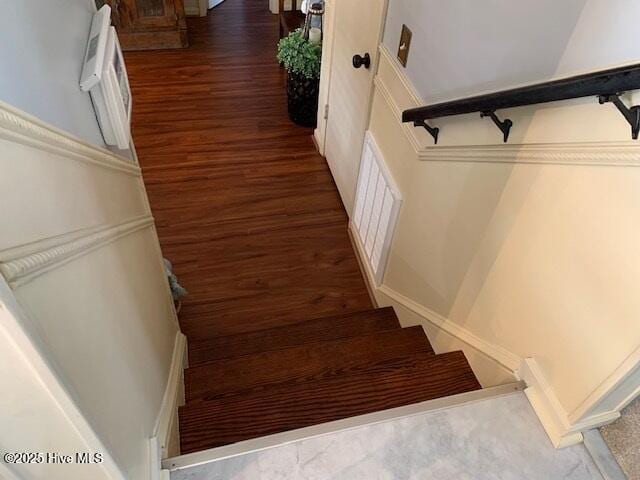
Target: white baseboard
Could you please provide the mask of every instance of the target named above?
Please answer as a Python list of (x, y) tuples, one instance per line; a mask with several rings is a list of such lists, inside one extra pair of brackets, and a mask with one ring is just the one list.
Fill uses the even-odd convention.
[(579, 443), (583, 441), (583, 431), (599, 427), (612, 422), (621, 415), (616, 411), (610, 411), (587, 417), (576, 423), (571, 424), (569, 416), (546, 379), (536, 360), (532, 358), (528, 358), (523, 361), (518, 372), (519, 376), (527, 385), (525, 393), (551, 441), (556, 448), (562, 448)]
[(170, 456), (169, 447), (179, 440), (179, 430), (175, 427), (177, 423), (178, 407), (184, 404), (184, 371), (187, 356), (186, 352), (187, 346), (186, 337), (181, 332), (177, 332), (175, 340), (169, 376), (154, 430), (154, 434), (150, 439), (151, 480), (168, 480), (168, 472), (161, 467), (162, 460)]
[(497, 345), (491, 343), (477, 336), (473, 333), (450, 320), (403, 295), (386, 285), (382, 285), (378, 290), (386, 296), (401, 304), (430, 323), (490, 358), (503, 367), (512, 372), (516, 372), (519, 367), (522, 359), (516, 355)]
[[(522, 361), (520, 357), (499, 346), (486, 341), (450, 320), (405, 296), (383, 283), (380, 287), (376, 287), (376, 283), (368, 262), (362, 261), (361, 265), (368, 288), (373, 294), (394, 302), (409, 310), (426, 322), (454, 337), (496, 363), (498, 367), (515, 375)], [(361, 245), (351, 223), (349, 227), (356, 254), (360, 259), (365, 259)], [(382, 302), (380, 298), (376, 298), (381, 306), (386, 306), (389, 302)]]

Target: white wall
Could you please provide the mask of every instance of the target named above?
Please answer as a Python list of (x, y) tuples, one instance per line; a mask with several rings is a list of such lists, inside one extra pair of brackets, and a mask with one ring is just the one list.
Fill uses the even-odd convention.
[[(492, 123), (476, 114), (433, 120), (441, 129), (438, 147), (423, 130), (400, 122), (401, 111), (454, 96), (539, 80), (570, 71), (606, 68), (616, 64), (640, 62), (640, 39), (636, 31), (618, 28), (640, 12), (637, 2), (595, 0), (558, 2), (484, 2), (391, 0), (385, 40), (392, 52), (382, 51), (369, 127), (384, 156), (404, 199), (383, 285), (376, 293), (381, 303), (396, 305), (404, 324), (424, 323), (438, 351), (463, 348), (484, 385), (504, 382), (525, 357), (534, 357), (549, 388), (543, 392), (557, 425), (556, 443), (580, 425), (592, 425), (615, 417), (616, 408), (593, 410), (624, 372), (631, 371), (640, 350), (640, 302), (636, 291), (640, 276), (640, 227), (636, 220), (640, 215), (640, 144), (631, 140), (630, 127), (611, 105), (602, 106), (593, 98), (499, 111), (499, 116), (512, 118), (515, 124), (507, 146)], [(404, 70), (395, 59), (400, 24), (407, 23), (414, 32), (409, 68)], [(509, 22), (512, 35), (501, 35)]]
[[(0, 188), (2, 199), (0, 203), (0, 273), (7, 282), (24, 315), (21, 327), (42, 348), (41, 352), (86, 422), (127, 479), (150, 479), (153, 466), (149, 439), (157, 434), (159, 422), (170, 419), (163, 409), (172, 409), (174, 400), (166, 396), (171, 370), (182, 359), (182, 352), (173, 352), (180, 336), (151, 214), (138, 166), (89, 145), (75, 142), (63, 133), (0, 104), (0, 156), (3, 160)], [(2, 444), (4, 451), (19, 451), (21, 437), (3, 429)], [(25, 479), (46, 478), (22, 467), (19, 472)], [(66, 438), (69, 434), (60, 427), (57, 437)], [(52, 451), (65, 446), (54, 442), (49, 446)], [(177, 382), (182, 364), (173, 372)], [(14, 429), (20, 428), (16, 419)], [(2, 388), (11, 389), (5, 382)]]
[(79, 82), (93, 11), (90, 0), (1, 0), (0, 5), (2, 12), (0, 19), (0, 99), (67, 131), (93, 144), (104, 145), (89, 94), (80, 90)]
[(533, 1), (487, 0), (480, 2), (472, 0), (390, 0), (384, 42), (390, 52), (397, 53), (402, 23), (406, 24), (413, 32), (412, 46), (406, 73), (421, 96), (429, 103), (448, 100), (586, 72), (625, 64), (637, 62), (640, 31), (630, 27), (635, 19), (640, 18), (640, 3), (634, 0), (543, 0)]
[[(87, 452), (93, 450), (84, 440), (79, 432), (74, 429), (64, 411), (52, 400), (52, 396), (23, 349), (26, 338), (16, 339), (15, 330), (18, 320), (12, 317), (9, 306), (3, 301), (9, 290), (0, 277), (0, 375), (2, 375), (3, 393), (0, 397), (0, 430), (3, 434), (0, 438), (0, 449), (3, 453), (12, 452), (58, 452), (62, 454), (71, 454), (75, 452)], [(45, 462), (22, 465), (15, 465), (9, 462), (4, 462), (0, 467), (0, 478), (11, 480), (15, 478), (46, 478), (52, 480), (83, 480), (87, 478), (105, 480), (109, 478), (108, 473), (93, 465), (80, 465), (76, 464), (62, 465), (52, 470)]]

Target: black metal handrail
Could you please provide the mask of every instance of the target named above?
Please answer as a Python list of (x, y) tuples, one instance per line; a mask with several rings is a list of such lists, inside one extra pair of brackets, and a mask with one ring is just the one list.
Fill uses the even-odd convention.
[(633, 139), (637, 139), (640, 132), (640, 106), (627, 107), (620, 97), (623, 93), (640, 89), (640, 65), (624, 67), (536, 84), (493, 93), (406, 110), (402, 115), (402, 122), (413, 122), (415, 126), (424, 127), (433, 137), (436, 144), (438, 139), (439, 129), (429, 125), (425, 120), (457, 115), (480, 112), (482, 117), (490, 117), (503, 134), (503, 141), (507, 142), (513, 122), (508, 119), (500, 121), (495, 110), (594, 96), (598, 97), (600, 104), (612, 102), (622, 114), (631, 126)]

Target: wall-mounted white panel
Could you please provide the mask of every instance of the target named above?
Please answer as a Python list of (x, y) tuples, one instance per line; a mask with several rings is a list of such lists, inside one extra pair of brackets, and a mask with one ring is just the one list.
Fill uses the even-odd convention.
[(377, 284), (380, 285), (384, 276), (388, 254), (400, 208), (401, 200), (400, 194), (385, 164), (384, 159), (371, 133), (367, 132), (364, 144), (356, 194), (356, 200), (353, 217), (357, 234), (366, 254), (371, 269), (374, 273)]

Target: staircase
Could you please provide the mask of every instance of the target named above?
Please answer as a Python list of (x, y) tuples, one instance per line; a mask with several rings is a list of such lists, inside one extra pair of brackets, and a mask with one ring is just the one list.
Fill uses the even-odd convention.
[(481, 388), (462, 352), (454, 352), (436, 355), (421, 327), (401, 328), (393, 308), (383, 308), (304, 322), (272, 329), (193, 342), (189, 344), (190, 367), (185, 370), (186, 404), (179, 410), (181, 449), (184, 454), (286, 431), (474, 390)]

